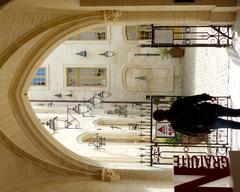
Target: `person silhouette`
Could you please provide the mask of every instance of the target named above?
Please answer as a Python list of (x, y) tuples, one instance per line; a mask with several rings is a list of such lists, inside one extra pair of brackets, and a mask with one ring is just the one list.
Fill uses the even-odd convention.
[(171, 124), (172, 128), (177, 132), (190, 136), (199, 136), (211, 133), (212, 130), (220, 128), (225, 128), (240, 129), (240, 122), (230, 120), (221, 118), (219, 117), (240, 117), (240, 109), (235, 109), (224, 107), (218, 104), (213, 103), (212, 101), (216, 100), (216, 98), (205, 93), (204, 93), (200, 95), (189, 96), (178, 99), (173, 103), (169, 110), (163, 110), (157, 109), (153, 114), (153, 118), (157, 121), (168, 120)]

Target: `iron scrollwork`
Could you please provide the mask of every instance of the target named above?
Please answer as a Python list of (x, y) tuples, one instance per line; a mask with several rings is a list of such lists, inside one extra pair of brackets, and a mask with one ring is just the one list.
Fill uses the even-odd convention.
[[(233, 35), (232, 31), (231, 26), (156, 26), (152, 25), (152, 37), (151, 44), (142, 44), (139, 46), (144, 47), (231, 47), (232, 45)], [(170, 38), (168, 42), (166, 42), (166, 38)]]
[[(179, 136), (179, 134), (174, 134), (178, 137), (168, 138), (159, 138), (155, 131), (156, 127), (154, 126), (155, 122), (152, 117), (151, 122), (150, 145), (151, 143), (150, 152), (151, 155), (150, 160), (150, 165), (155, 166), (165, 164), (172, 164), (173, 156), (176, 155), (183, 156), (204, 155), (223, 156), (227, 156), (229, 151), (231, 147), (231, 142), (229, 138), (231, 137), (231, 129), (217, 129), (207, 136), (203, 138), (194, 139), (183, 135)], [(175, 100), (181, 96), (151, 96), (151, 115), (157, 109), (168, 109)], [(221, 106), (230, 107), (231, 104), (229, 97), (217, 97), (216, 103), (223, 105)]]

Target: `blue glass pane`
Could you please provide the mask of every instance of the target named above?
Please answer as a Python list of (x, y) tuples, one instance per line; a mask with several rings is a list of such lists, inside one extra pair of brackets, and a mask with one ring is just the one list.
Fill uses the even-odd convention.
[(40, 74), (41, 73), (39, 69), (38, 70), (36, 74), (38, 77)]
[(45, 68), (39, 68), (37, 71), (36, 76), (45, 76), (46, 70)]
[(46, 77), (45, 79), (46, 72), (46, 68), (38, 68), (38, 69), (35, 76), (32, 80), (31, 84), (34, 85), (46, 85)]
[(45, 76), (46, 70), (44, 67), (42, 70), (42, 75)]

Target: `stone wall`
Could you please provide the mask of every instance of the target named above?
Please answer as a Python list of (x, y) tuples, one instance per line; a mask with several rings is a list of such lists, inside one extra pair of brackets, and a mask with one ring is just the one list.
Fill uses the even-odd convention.
[[(118, 101), (140, 101), (145, 100), (146, 95), (180, 95), (182, 90), (182, 62), (181, 58), (162, 58), (162, 56), (136, 56), (133, 54), (160, 53), (159, 48), (141, 48), (137, 46), (140, 43), (136, 41), (126, 41), (124, 33), (125, 29), (124, 26), (118, 25), (113, 25), (108, 27), (109, 33), (108, 40), (99, 42), (95, 41), (66, 41), (59, 46), (47, 57), (42, 66), (48, 67), (49, 71), (48, 87), (41, 88), (31, 87), (28, 95), (30, 99), (59, 99), (53, 96), (60, 93), (64, 96), (60, 99), (69, 100), (73, 99), (78, 100), (88, 99), (93, 96), (94, 92), (107, 91), (113, 94), (108, 100)], [(90, 87), (86, 88), (66, 87), (66, 67), (106, 67), (108, 71), (107, 87), (101, 89)], [(147, 67), (151, 69), (154, 67), (165, 68), (170, 70), (167, 76), (173, 80), (166, 81), (167, 77), (155, 76), (153, 80), (152, 77), (146, 77), (146, 80), (142, 80), (142, 83), (147, 83), (143, 85), (149, 87), (151, 83), (154, 84), (157, 80), (162, 78), (164, 82), (159, 83), (163, 86), (156, 87), (155, 91), (151, 91), (151, 88), (140, 88), (141, 84), (136, 84), (136, 88), (139, 88), (140, 92), (133, 89), (128, 89), (124, 86), (126, 79), (126, 74), (124, 74), (124, 70), (130, 66), (139, 69), (142, 67)], [(117, 55), (107, 58), (98, 54), (105, 52), (106, 51), (113, 51)], [(76, 55), (76, 53), (85, 50), (87, 51), (87, 57)], [(65, 96), (71, 92), (73, 94), (72, 98)], [(169, 89), (164, 89), (164, 87), (169, 87)], [(134, 81), (134, 78), (129, 81)]]

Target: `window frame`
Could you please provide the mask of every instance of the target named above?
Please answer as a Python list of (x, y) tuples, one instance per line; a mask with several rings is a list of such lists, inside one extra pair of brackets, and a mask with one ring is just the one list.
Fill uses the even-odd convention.
[[(136, 26), (134, 27), (143, 26), (149, 26), (150, 28), (151, 24), (143, 24), (141, 25), (125, 25), (123, 28), (124, 37), (126, 42), (130, 43), (141, 42), (151, 42), (152, 40), (152, 38), (148, 39), (134, 39), (136, 40), (132, 39), (128, 39), (127, 31), (127, 27), (130, 26)], [(174, 38), (182, 38), (182, 34), (181, 33), (183, 30), (183, 28), (174, 28), (174, 26), (171, 27), (170, 25), (168, 28), (169, 30), (173, 30), (175, 32), (179, 32), (179, 34), (174, 34)], [(137, 35), (139, 36), (139, 32)]]
[[(70, 38), (65, 41), (67, 42), (79, 42), (77, 41), (84, 42), (100, 42), (98, 43), (104, 42), (108, 42), (110, 39), (110, 26), (101, 26), (104, 27), (105, 27), (105, 31), (102, 31), (98, 29), (101, 28), (101, 27), (94, 28), (90, 30), (86, 31), (84, 31), (77, 33), (73, 34), (69, 37)], [(107, 38), (103, 40), (93, 39), (95, 40), (91, 40), (85, 39), (87, 40), (81, 39), (69, 39), (72, 38), (75, 36), (81, 37), (80, 36), (81, 33), (86, 33), (88, 32), (95, 32), (96, 34), (95, 33), (96, 37), (98, 32), (99, 33), (105, 32), (105, 37)]]
[[(38, 67), (35, 71), (35, 73), (31, 80), (30, 87), (33, 88), (42, 88), (40, 89), (45, 88), (49, 88), (49, 68), (46, 66), (40, 66), (42, 67)], [(32, 84), (33, 79), (37, 79), (38, 78), (45, 78), (45, 85), (38, 85)], [(37, 74), (39, 69), (45, 69), (45, 74), (44, 76), (40, 76)]]
[[(148, 41), (152, 39), (151, 37), (149, 38), (141, 38), (142, 34), (152, 33), (152, 29), (150, 23), (149, 25), (145, 24), (147, 25), (142, 24), (142, 25), (127, 25), (124, 27), (125, 35), (127, 41)], [(128, 31), (132, 31), (136, 33), (136, 39), (129, 39), (128, 32)], [(128, 27), (130, 26), (135, 27), (135, 29), (133, 30), (128, 30)], [(144, 27), (147, 27), (145, 28), (149, 27), (149, 29), (145, 29), (144, 31)]]
[[(63, 84), (64, 89), (69, 90), (76, 90), (93, 91), (100, 91), (102, 90), (109, 91), (110, 85), (110, 70), (109, 66), (103, 65), (98, 65), (100, 64), (94, 65), (85, 65), (81, 66), (77, 65), (70, 65), (68, 64), (63, 66), (64, 76), (64, 80)], [(68, 83), (67, 68), (97, 68), (101, 69), (102, 68), (106, 69), (105, 76), (106, 82), (105, 86), (68, 86), (67, 83)]]

